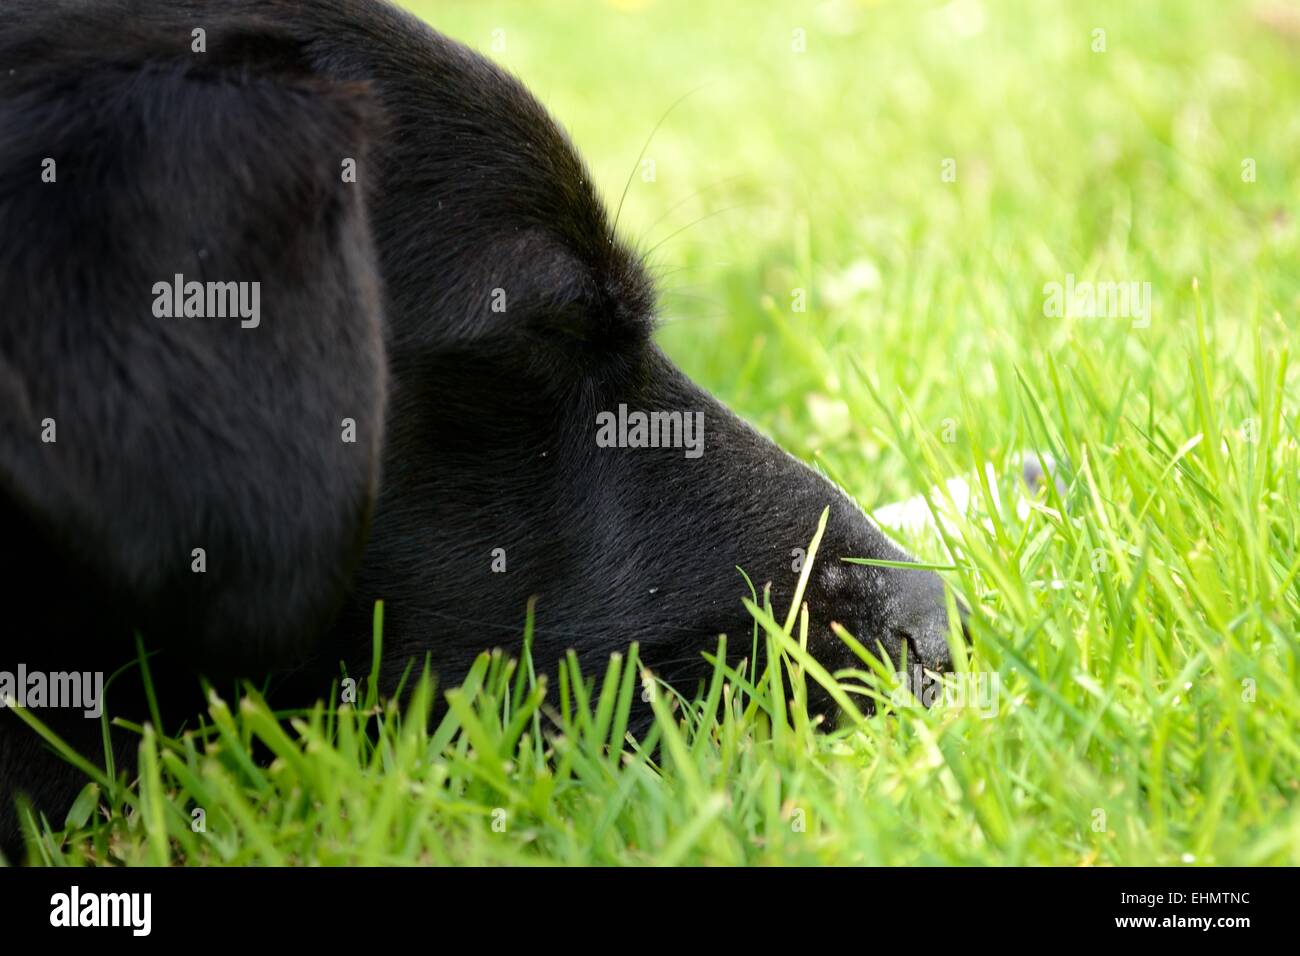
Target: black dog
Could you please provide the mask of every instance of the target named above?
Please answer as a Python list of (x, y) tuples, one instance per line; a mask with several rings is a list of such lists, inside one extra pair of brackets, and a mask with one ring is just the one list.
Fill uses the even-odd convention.
[[(292, 671), (323, 695), (342, 660), (364, 673), (374, 601), (386, 601), (384, 676), (391, 687), (411, 659), (428, 655), (446, 685), (485, 647), (517, 644), (527, 598), (538, 595), (536, 655), (548, 667), (572, 646), (589, 666), (636, 639), (647, 662), (673, 678), (692, 678), (720, 632), (749, 644), (739, 565), (784, 608), (797, 581), (790, 553), (808, 542), (826, 505), (831, 517), (809, 593), (815, 654), (831, 669), (856, 662), (827, 626), (836, 619), (867, 644), (940, 670), (950, 662), (943, 585), (931, 572), (845, 565), (841, 555), (906, 560), (840, 491), (752, 430), (683, 375), (653, 344), (654, 290), (635, 254), (616, 236), (580, 159), (562, 132), (520, 84), (492, 64), (379, 0), (6, 0), (0, 18), (0, 554), (0, 672), (112, 672), (135, 657), (135, 634), (154, 652), (158, 688)], [(25, 791), (56, 823), (82, 780), (12, 714), (0, 713), (0, 823), (9, 846), (17, 832), (11, 796)], [(31, 710), (92, 760), (103, 760), (99, 724), (73, 709)], [(128, 674), (113, 686), (112, 712), (142, 715)], [(659, 447), (606, 447), (638, 443), (637, 413), (654, 413)]]

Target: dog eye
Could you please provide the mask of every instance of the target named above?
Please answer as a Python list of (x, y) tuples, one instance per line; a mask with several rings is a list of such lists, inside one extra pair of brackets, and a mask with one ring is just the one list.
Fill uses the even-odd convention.
[(554, 310), (549, 310), (543, 314), (537, 324), (541, 331), (586, 344), (594, 340), (599, 323), (587, 308), (577, 305)]

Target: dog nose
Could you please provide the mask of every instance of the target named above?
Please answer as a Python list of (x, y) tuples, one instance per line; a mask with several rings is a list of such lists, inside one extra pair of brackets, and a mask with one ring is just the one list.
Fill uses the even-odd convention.
[[(951, 671), (953, 660), (948, 638), (950, 628), (948, 610), (942, 579), (930, 572), (898, 569), (900, 579), (884, 623), (887, 632), (894, 640), (885, 642), (887, 648), (899, 661), (905, 649), (909, 667), (937, 671)], [(963, 633), (966, 629), (966, 612), (958, 603), (958, 612)]]
[[(876, 640), (885, 649), (897, 669), (905, 667), (908, 686), (921, 689), (930, 683), (925, 674), (947, 672), (953, 670), (953, 653), (949, 643), (950, 623), (944, 582), (936, 573), (925, 569), (896, 567), (888, 570), (874, 581), (872, 591), (885, 599), (877, 603), (863, 630), (870, 637), (873, 649), (877, 649)], [(968, 641), (967, 612), (961, 601), (956, 600), (958, 623), (964, 638)]]
[[(920, 678), (924, 671), (944, 672), (952, 670), (953, 660), (948, 638), (950, 626), (944, 581), (932, 571), (922, 568), (894, 567), (883, 569), (848, 570), (843, 566), (829, 565), (820, 576), (820, 595), (833, 618), (845, 623), (848, 631), (874, 653), (886, 652), (896, 667), (902, 667), (905, 658), (910, 677)], [(957, 599), (958, 625), (968, 642), (967, 611), (961, 601)], [(850, 658), (844, 658), (845, 666), (857, 666)]]

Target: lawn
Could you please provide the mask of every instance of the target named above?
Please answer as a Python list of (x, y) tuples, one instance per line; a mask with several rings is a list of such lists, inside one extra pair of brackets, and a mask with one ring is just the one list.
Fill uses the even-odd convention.
[[(662, 344), (687, 372), (796, 454), (815, 463), (870, 509), (990, 465), (1009, 501), (1016, 454), (1033, 447), (1065, 461), (1063, 489), (1017, 512), (978, 488), (972, 515), (903, 542), (943, 572), (975, 609), (970, 673), (997, 681), (996, 707), (907, 705), (883, 667), (873, 677), (880, 707), (826, 734), (811, 727), (800, 704), (807, 683), (826, 679), (802, 652), (798, 615), (755, 607), (755, 634), (729, 635), (730, 650), (703, 688), (644, 685), (631, 648), (600, 674), (535, 674), (517, 646), (484, 657), (433, 724), (427, 684), (404, 711), (376, 699), (363, 678), (358, 703), (277, 716), (255, 695), (214, 697), (205, 726), (172, 738), (142, 727), (141, 779), (97, 775), (70, 816), (33, 832), (30, 853), (50, 862), (562, 864), (1300, 864), (1300, 458), (1296, 368), (1289, 362), (1300, 304), (1300, 10), (1275, 2), (851, 2), (716, 4), (670, 0), (591, 2), (412, 2), (434, 25), (516, 71), (568, 129), (612, 207), (632, 174), (619, 225), (661, 275)], [(1053, 302), (1053, 288), (1118, 282), (1128, 300)], [(657, 714), (648, 740), (626, 739), (627, 708), (644, 694)], [(756, 639), (772, 647), (774, 664), (758, 676), (737, 668)]]

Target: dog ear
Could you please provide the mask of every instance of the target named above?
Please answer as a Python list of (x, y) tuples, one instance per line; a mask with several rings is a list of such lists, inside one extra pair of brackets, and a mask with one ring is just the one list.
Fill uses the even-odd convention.
[(8, 248), (0, 263), (0, 523), (39, 529), (43, 552), (59, 555), (46, 577), (79, 568), (151, 642), (242, 668), (293, 660), (336, 612), (363, 544), (376, 485), (383, 416), (384, 368), (379, 278), (364, 205), (365, 148), (375, 109), (365, 89), (319, 78), (294, 44), (253, 28), (226, 30), (207, 39), (207, 57), (193, 54), (188, 34), (127, 49), (108, 35), (86, 41), (104, 53), (0, 57), (21, 67), (0, 84), (0, 228)]

